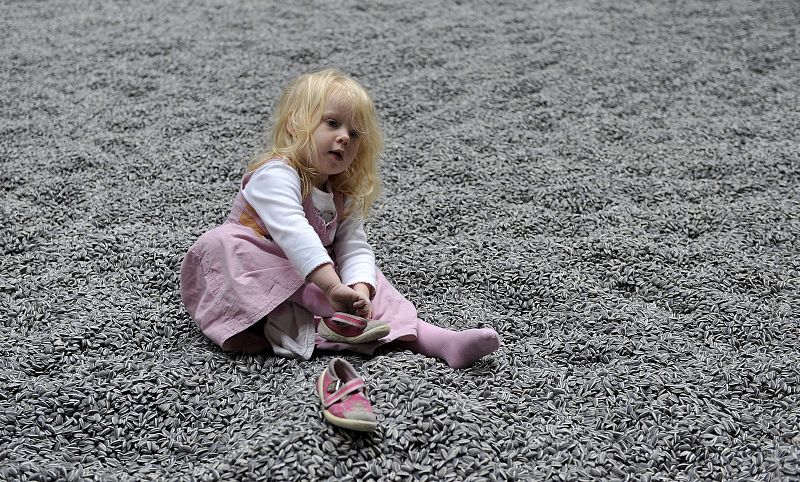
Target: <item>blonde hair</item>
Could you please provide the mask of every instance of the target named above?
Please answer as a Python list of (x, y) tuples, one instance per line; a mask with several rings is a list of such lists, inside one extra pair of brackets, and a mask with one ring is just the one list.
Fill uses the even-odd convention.
[(271, 127), (271, 147), (265, 152), (256, 157), (247, 169), (249, 173), (271, 159), (283, 158), (297, 171), (301, 179), (302, 195), (304, 199), (310, 194), (317, 171), (316, 167), (308, 159), (315, 158), (313, 132), (321, 121), (326, 101), (332, 96), (341, 102), (345, 102), (351, 109), (353, 126), (358, 131), (360, 142), (358, 150), (352, 163), (346, 171), (329, 177), (331, 188), (342, 193), (351, 200), (342, 217), (358, 212), (365, 217), (379, 193), (378, 159), (383, 149), (383, 138), (373, 101), (367, 92), (358, 82), (335, 69), (328, 69), (300, 76), (285, 89), (279, 101)]

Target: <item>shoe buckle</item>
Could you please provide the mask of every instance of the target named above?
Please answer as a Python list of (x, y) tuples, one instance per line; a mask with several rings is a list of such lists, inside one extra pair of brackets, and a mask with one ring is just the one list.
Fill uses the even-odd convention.
[(334, 393), (339, 390), (342, 384), (341, 379), (337, 379), (330, 382), (326, 390), (330, 393)]

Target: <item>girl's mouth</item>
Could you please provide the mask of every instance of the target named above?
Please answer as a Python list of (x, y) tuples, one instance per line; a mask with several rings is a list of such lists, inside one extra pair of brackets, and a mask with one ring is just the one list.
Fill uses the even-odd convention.
[(332, 154), (337, 158), (337, 160), (341, 161), (343, 160), (343, 156), (341, 152), (335, 151), (328, 151)]

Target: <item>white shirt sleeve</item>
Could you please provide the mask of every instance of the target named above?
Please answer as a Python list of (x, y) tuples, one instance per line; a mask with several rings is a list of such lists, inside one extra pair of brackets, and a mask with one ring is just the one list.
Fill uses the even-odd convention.
[(374, 295), (376, 286), (376, 263), (374, 253), (369, 245), (363, 224), (364, 219), (356, 214), (352, 214), (338, 225), (334, 242), (334, 250), (341, 280), (344, 284), (351, 285), (361, 282), (368, 284), (372, 295)]
[(306, 218), (302, 203), (301, 181), (296, 171), (282, 161), (276, 160), (267, 163), (255, 171), (243, 190), (243, 194), (248, 203), (252, 206), (267, 228), (271, 237), (284, 252), (289, 260), (304, 280), (313, 270), (322, 265), (332, 263), (331, 259), (315, 231)]

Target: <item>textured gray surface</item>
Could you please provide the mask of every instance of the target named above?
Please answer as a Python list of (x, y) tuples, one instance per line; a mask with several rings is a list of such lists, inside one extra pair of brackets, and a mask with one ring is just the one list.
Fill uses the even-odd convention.
[[(0, 250), (0, 480), (138, 480), (152, 478), (214, 480), (360, 480), (797, 479), (800, 450), (799, 294), (800, 210), (798, 6), (793, 0), (703, 2), (559, 1), (457, 2), (260, 2), (72, 2), (3, 1), (0, 5)], [(248, 157), (254, 153), (278, 90), (296, 74), (335, 65), (362, 80), (376, 98), (387, 135), (383, 193), (368, 227), (383, 269), (430, 322), (455, 328), (494, 326), (503, 336), (502, 350), (468, 370), (452, 371), (442, 362), (399, 351), (374, 358), (348, 356), (366, 377), (382, 425), (374, 436), (356, 436), (324, 425), (311, 383), (330, 357), (328, 353), (303, 363), (263, 356), (229, 356), (207, 343), (184, 313), (177, 294), (177, 272), (182, 254), (200, 233), (224, 219)]]

